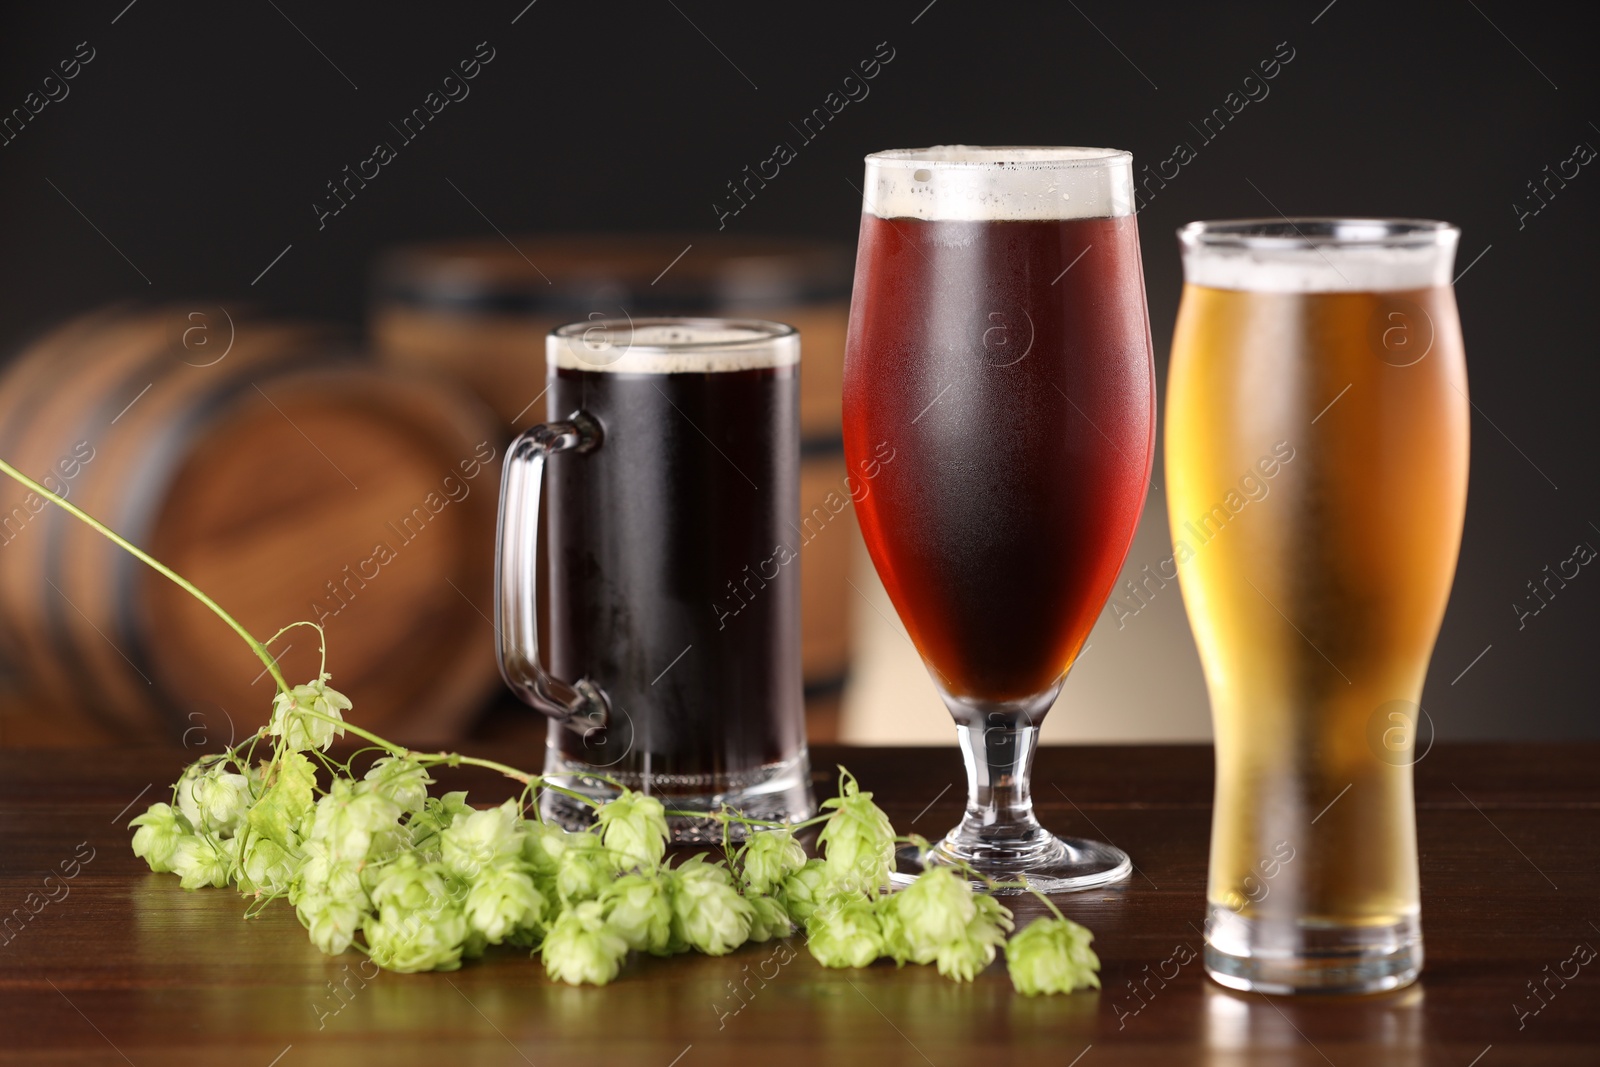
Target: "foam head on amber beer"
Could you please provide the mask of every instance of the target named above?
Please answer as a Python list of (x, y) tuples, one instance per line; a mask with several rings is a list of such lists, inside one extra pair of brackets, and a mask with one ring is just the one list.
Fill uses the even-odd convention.
[(918, 149), (891, 150), (868, 155), (864, 210), (878, 217), (947, 221), (987, 221), (1056, 220), (1119, 217), (1133, 214), (1132, 155), (1116, 149), (1070, 147), (980, 147), (949, 145)]

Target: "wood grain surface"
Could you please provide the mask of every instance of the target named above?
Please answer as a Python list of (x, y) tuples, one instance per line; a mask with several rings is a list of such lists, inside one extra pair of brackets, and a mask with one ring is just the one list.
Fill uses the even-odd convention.
[[(1142, 979), (1198, 952), (1212, 780), (1207, 746), (1045, 748), (1039, 755), (1035, 793), (1051, 828), (1110, 839), (1132, 854), (1138, 871), (1120, 886), (1058, 898), (1063, 909), (1093, 930), (1104, 967), (1102, 991), (1035, 999), (1014, 996), (1000, 962), (968, 986), (951, 984), (926, 967), (826, 971), (810, 960), (801, 941), (749, 946), (725, 958), (633, 959), (615, 985), (602, 989), (555, 986), (519, 951), (496, 951), (452, 974), (380, 975), (358, 954), (322, 957), (282, 902), (246, 923), (241, 899), (227, 891), (182, 892), (172, 876), (150, 874), (129, 852), (126, 820), (163, 792), (191, 751), (0, 752), (0, 919), (21, 912), (0, 935), (0, 1063), (197, 1064), (292, 1067), (316, 1064), (598, 1064), (652, 1067), (812, 1064), (1220, 1064), (1439, 1065), (1491, 1067), (1600, 1064), (1600, 960), (1572, 972), (1575, 947), (1600, 945), (1600, 744), (1438, 744), (1417, 767), (1427, 967), (1419, 984), (1394, 994), (1342, 999), (1272, 998), (1226, 991), (1205, 978), (1197, 957), (1163, 985)], [(844, 761), (882, 801), (902, 832), (942, 833), (961, 810), (960, 762), (953, 749), (824, 749), (815, 750), (819, 795), (829, 792), (833, 764)], [(449, 779), (486, 803), (510, 793), (497, 779), (462, 773)], [(531, 766), (538, 752), (495, 746), (483, 753)], [(76, 876), (44, 885), (45, 875), (65, 869)]]

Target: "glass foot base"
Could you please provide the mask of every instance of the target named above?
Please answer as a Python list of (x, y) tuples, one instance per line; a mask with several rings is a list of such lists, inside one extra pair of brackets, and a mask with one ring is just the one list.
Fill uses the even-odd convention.
[[(795, 757), (736, 774), (696, 775), (619, 772), (615, 767), (596, 768), (566, 760), (553, 750), (548, 750), (543, 775), (552, 782), (603, 803), (620, 794), (614, 783), (657, 797), (670, 813), (667, 819), (674, 843), (720, 843), (723, 839), (722, 823), (693, 813), (714, 813), (726, 805), (748, 818), (795, 824), (811, 816), (817, 810), (809, 785), (810, 771), (808, 755), (804, 749)], [(594, 809), (586, 803), (550, 790), (540, 796), (540, 809), (545, 819), (571, 831), (587, 830), (594, 823)], [(736, 824), (729, 827), (728, 839), (743, 840), (745, 830)]]
[[(1082, 839), (1051, 836), (1041, 847), (1032, 847), (1025, 853), (1009, 855), (999, 850), (960, 857), (971, 866), (996, 882), (1021, 883), (992, 890), (997, 895), (1014, 895), (1028, 892), (1061, 893), (1081, 891), (1121, 881), (1132, 873), (1132, 864), (1126, 853), (1111, 845)], [(904, 846), (896, 851), (897, 870), (891, 875), (891, 882), (899, 887), (908, 884), (925, 869), (916, 847)], [(948, 838), (933, 847), (927, 854), (927, 865), (953, 864), (955, 853), (948, 847)], [(974, 889), (987, 888), (982, 882), (973, 881)]]
[(1397, 989), (1414, 981), (1423, 966), (1423, 946), (1419, 918), (1412, 916), (1380, 926), (1338, 926), (1245, 916), (1223, 905), (1211, 903), (1205, 926), (1205, 969), (1216, 982), (1229, 988), (1271, 994), (1363, 994)]

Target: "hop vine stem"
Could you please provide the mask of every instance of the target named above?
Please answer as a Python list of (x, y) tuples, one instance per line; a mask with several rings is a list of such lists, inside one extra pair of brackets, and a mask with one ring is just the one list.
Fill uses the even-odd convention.
[[(58, 506), (177, 585), (205, 606), (239, 635), (263, 663), (281, 692), (292, 697), (292, 690), (266, 646), (212, 598), (188, 580), (97, 519), (19, 470), (4, 459), (0, 459), (0, 471), (40, 496)], [(331, 722), (395, 755), (435, 764), (476, 766), (495, 771), (525, 785), (534, 784), (595, 805), (595, 801), (578, 793), (545, 781), (539, 776), (495, 761), (446, 752), (432, 753), (416, 752), (344, 720), (302, 707), (301, 714)], [(293, 627), (302, 625), (314, 627), (322, 638), (321, 627), (302, 621), (289, 624), (274, 634), (272, 640)]]
[(203, 604), (238, 634), (264, 664), (281, 691), (286, 694), (290, 693), (290, 687), (265, 645), (210, 597), (192, 583), (95, 518), (25, 474), (4, 459), (0, 459), (0, 470), (41, 497), (57, 505), (180, 587)]

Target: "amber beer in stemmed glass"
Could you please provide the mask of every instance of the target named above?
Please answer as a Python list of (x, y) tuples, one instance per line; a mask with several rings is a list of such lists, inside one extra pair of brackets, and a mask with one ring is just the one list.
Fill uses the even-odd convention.
[[(1108, 596), (1132, 540), (1148, 484), (1153, 445), (1153, 370), (1128, 153), (1108, 149), (942, 147), (869, 155), (845, 367), (844, 438), (852, 468), (879, 472), (856, 506), (867, 547), (897, 611), (955, 721), (970, 783), (966, 817), (929, 854), (927, 862), (965, 861), (993, 878), (1026, 881), (1047, 892), (1081, 889), (1126, 877), (1132, 867), (1124, 852), (1103, 843), (1055, 837), (1033, 815), (1029, 778), (1038, 730)], [(892, 448), (893, 463), (870, 464)]]
[(1195, 223), (1180, 231), (1186, 282), (1173, 345), (1167, 405), (1166, 449), (1169, 514), (1184, 598), (1207, 678), (1214, 720), (1217, 770), (1208, 891), (1206, 967), (1223, 985), (1264, 992), (1370, 992), (1413, 981), (1422, 964), (1412, 773), (1422, 685), (1451, 587), (1462, 529), (1467, 483), (1469, 407), (1461, 335), (1450, 278), (1458, 230), (1443, 223), (1409, 220), (1298, 219)]

